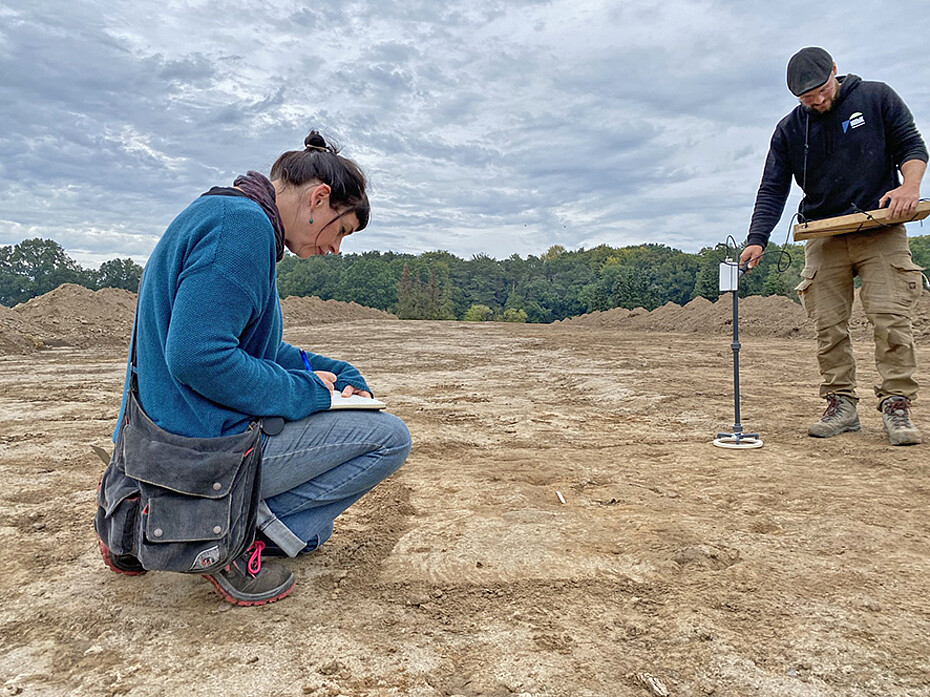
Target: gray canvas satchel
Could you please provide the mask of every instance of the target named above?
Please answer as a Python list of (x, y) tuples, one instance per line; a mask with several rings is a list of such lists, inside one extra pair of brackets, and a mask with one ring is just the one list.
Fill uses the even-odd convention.
[(134, 328), (132, 340), (130, 382), (125, 412), (113, 454), (100, 482), (94, 526), (100, 540), (116, 555), (134, 555), (145, 569), (204, 574), (218, 571), (246, 550), (254, 540), (260, 494), (261, 444), (261, 424), (256, 420), (244, 433), (216, 438), (193, 438), (176, 435), (162, 429), (145, 414), (138, 400)]

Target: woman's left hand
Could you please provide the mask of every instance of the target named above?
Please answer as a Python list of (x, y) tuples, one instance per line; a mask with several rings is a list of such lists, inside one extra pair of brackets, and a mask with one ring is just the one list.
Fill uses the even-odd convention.
[(343, 397), (349, 397), (356, 394), (363, 397), (370, 399), (372, 396), (370, 392), (363, 390), (361, 390), (353, 386), (349, 385), (343, 389), (341, 393)]

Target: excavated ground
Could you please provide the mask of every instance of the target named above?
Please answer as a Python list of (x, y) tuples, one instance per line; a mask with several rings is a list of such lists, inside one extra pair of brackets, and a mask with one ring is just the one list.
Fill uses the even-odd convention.
[[(189, 695), (640, 696), (658, 694), (658, 680), (672, 696), (845, 697), (930, 695), (930, 530), (930, 474), (924, 445), (896, 449), (886, 442), (868, 387), (876, 380), (868, 341), (856, 342), (862, 386), (862, 431), (828, 440), (808, 439), (805, 427), (821, 410), (812, 340), (746, 335), (742, 353), (743, 422), (766, 441), (763, 449), (735, 452), (712, 447), (711, 437), (733, 424), (729, 326), (689, 334), (577, 323), (546, 326), (369, 320), (287, 328), (289, 342), (353, 362), (414, 435), (414, 450), (403, 468), (336, 521), (336, 534), (318, 553), (286, 562), (298, 577), (294, 594), (277, 604), (251, 609), (232, 608), (200, 577), (155, 573), (129, 579), (110, 572), (102, 565), (90, 523), (101, 464), (88, 446), (108, 446), (122, 386), (126, 346), (66, 347), (0, 357), (0, 594), (0, 688), (13, 695)], [(915, 419), (930, 430), (919, 401)], [(921, 366), (930, 364), (930, 351), (920, 346)]]

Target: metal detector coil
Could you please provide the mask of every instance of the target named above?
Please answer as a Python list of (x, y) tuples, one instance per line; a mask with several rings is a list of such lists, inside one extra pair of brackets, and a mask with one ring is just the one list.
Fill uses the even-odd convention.
[(712, 441), (714, 446), (732, 449), (749, 449), (762, 447), (763, 442), (757, 433), (744, 433), (740, 418), (739, 373), (739, 351), (741, 346), (739, 341), (738, 326), (738, 280), (747, 269), (728, 257), (720, 266), (720, 292), (732, 292), (733, 321), (733, 339), (731, 346), (733, 353), (734, 394), (734, 423), (732, 432), (718, 432), (716, 438)]

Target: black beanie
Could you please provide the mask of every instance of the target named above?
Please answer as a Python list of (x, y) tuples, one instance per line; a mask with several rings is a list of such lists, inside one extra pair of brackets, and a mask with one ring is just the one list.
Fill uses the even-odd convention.
[(825, 84), (829, 78), (834, 63), (832, 58), (828, 52), (822, 48), (816, 47), (805, 47), (792, 56), (788, 63), (787, 70), (787, 84), (789, 89), (796, 97)]

